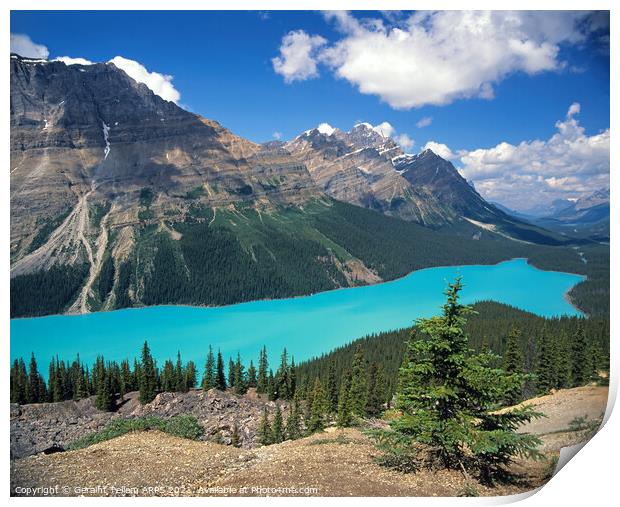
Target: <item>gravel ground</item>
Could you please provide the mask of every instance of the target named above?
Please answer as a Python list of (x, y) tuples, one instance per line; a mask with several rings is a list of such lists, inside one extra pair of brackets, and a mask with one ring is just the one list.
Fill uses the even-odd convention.
[(121, 496), (454, 496), (462, 494), (470, 484), (479, 495), (508, 495), (535, 489), (547, 481), (560, 448), (587, 439), (587, 432), (564, 432), (575, 417), (586, 415), (595, 420), (605, 408), (608, 388), (589, 386), (563, 391), (528, 401), (546, 414), (548, 418), (530, 424), (524, 429), (542, 436), (545, 459), (541, 461), (518, 461), (512, 469), (520, 478), (511, 484), (490, 488), (474, 482), (459, 472), (421, 470), (415, 473), (405, 474), (378, 465), (374, 460), (380, 453), (364, 434), (356, 429), (338, 430), (332, 427), (325, 432), (295, 441), (252, 449), (240, 449), (215, 443), (186, 440), (154, 431), (133, 433), (77, 451), (37, 455), (11, 461), (11, 494), (44, 496), (50, 493), (38, 488), (53, 487), (52, 495)]

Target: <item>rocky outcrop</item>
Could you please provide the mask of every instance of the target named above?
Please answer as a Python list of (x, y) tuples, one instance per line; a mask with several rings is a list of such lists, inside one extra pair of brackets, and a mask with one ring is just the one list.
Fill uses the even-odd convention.
[[(227, 444), (231, 443), (233, 431), (236, 425), (240, 447), (250, 448), (258, 445), (258, 426), (265, 407), (272, 416), (276, 409), (276, 404), (260, 397), (251, 389), (245, 396), (237, 396), (229, 392), (224, 392), (213, 389), (206, 392), (197, 389), (184, 393), (161, 393), (150, 403), (143, 406), (138, 402), (138, 392), (128, 393), (115, 412), (103, 412), (95, 409), (95, 397), (76, 401), (22, 405), (11, 404), (10, 435), (10, 451), (12, 460), (34, 454), (64, 449), (71, 443), (93, 432), (99, 431), (115, 418), (133, 418), (147, 416), (169, 418), (178, 415), (193, 415), (205, 429), (202, 439)], [(288, 407), (286, 402), (277, 401), (286, 418)]]

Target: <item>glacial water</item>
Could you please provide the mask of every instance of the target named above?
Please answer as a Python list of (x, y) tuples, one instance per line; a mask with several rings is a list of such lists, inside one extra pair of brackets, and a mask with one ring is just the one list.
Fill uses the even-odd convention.
[(479, 265), (431, 268), (413, 272), (402, 279), (370, 286), (335, 290), (298, 298), (251, 302), (222, 307), (165, 306), (113, 311), (74, 316), (55, 316), (11, 320), (11, 359), (22, 356), (26, 361), (33, 350), (44, 373), (50, 358), (56, 355), (63, 359), (74, 359), (77, 353), (89, 366), (100, 353), (109, 361), (139, 356), (141, 344), (147, 339), (159, 364), (166, 358), (173, 358), (179, 349), (184, 361), (191, 359), (195, 361), (201, 374), (209, 344), (223, 352), (225, 358), (240, 353), (244, 362), (255, 361), (263, 344), (267, 346), (271, 362), (276, 361), (284, 346), (298, 362), (331, 350), (366, 334), (409, 326), (416, 318), (436, 315), (444, 300), (443, 292), (448, 282), (462, 275), (464, 285), (463, 302), (470, 303), (481, 300), (492, 300), (511, 305), (543, 316), (578, 315), (579, 311), (569, 304), (565, 296), (568, 290), (584, 278), (580, 275), (540, 270), (529, 265), (525, 259), (515, 259), (495, 265)]

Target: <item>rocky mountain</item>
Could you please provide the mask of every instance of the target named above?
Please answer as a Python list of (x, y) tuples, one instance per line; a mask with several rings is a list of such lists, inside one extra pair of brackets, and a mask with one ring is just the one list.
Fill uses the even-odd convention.
[(326, 127), (308, 130), (284, 145), (284, 148), (306, 165), (315, 183), (329, 195), (337, 199), (437, 229), (448, 229), (476, 236), (490, 233), (513, 239), (546, 244), (558, 244), (560, 240), (549, 233), (508, 214), (486, 201), (459, 173), (453, 164), (428, 149), (418, 154), (405, 154), (393, 139), (383, 136), (366, 123), (360, 123), (348, 132)]
[(367, 124), (357, 124), (350, 132), (344, 132), (337, 129), (321, 131), (317, 128), (305, 132), (284, 145), (288, 151), (306, 165), (315, 183), (329, 195), (340, 200), (372, 209), (393, 216), (431, 226), (440, 225), (454, 221), (457, 217), (448, 206), (430, 192), (412, 185), (396, 170), (391, 158), (402, 156), (403, 152), (391, 138), (387, 138), (375, 131)]
[[(394, 141), (362, 123), (347, 133), (324, 126), (306, 132), (289, 142), (260, 145), (237, 136), (214, 121), (193, 114), (161, 98), (109, 62), (84, 65), (24, 58), (10, 55), (11, 313), (12, 317), (65, 312), (75, 313), (164, 303), (227, 304), (254, 299), (284, 297), (395, 278), (420, 267), (459, 262), (494, 262), (514, 255), (514, 246), (499, 244), (509, 237), (545, 243), (557, 241), (534, 227), (514, 221), (483, 200), (450, 163), (430, 152), (406, 156)], [(453, 249), (453, 236), (432, 232), (439, 227), (459, 235), (459, 249)]]

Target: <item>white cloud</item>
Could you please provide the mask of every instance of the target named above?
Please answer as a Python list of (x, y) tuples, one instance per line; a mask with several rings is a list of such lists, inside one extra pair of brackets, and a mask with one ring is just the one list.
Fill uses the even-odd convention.
[(575, 115), (580, 113), (581, 108), (579, 103), (573, 103), (569, 108), (568, 112), (567, 113), (567, 118), (571, 118)]
[(329, 46), (321, 36), (312, 36), (302, 31), (291, 32), (282, 40), (281, 56), (273, 59), (275, 71), (284, 76), (286, 82), (318, 76), (317, 64), (325, 64), (339, 77), (358, 87), (360, 93), (376, 95), (396, 109), (408, 109), (428, 104), (445, 105), (459, 99), (475, 97), (490, 99), (494, 97), (493, 85), (515, 72), (530, 74), (563, 69), (566, 63), (559, 59), (560, 43), (575, 44), (583, 42), (596, 27), (587, 21), (592, 15), (584, 12), (568, 11), (545, 12), (541, 11), (455, 11), (417, 12), (405, 18), (389, 19), (385, 17), (359, 19), (344, 11), (325, 13), (326, 19), (335, 23), (342, 36)]
[(150, 72), (142, 65), (139, 62), (119, 56), (117, 56), (109, 61), (117, 67), (127, 73), (128, 76), (138, 82), (143, 83), (157, 95), (165, 100), (177, 103), (179, 102), (181, 95), (179, 91), (175, 89), (174, 85), (172, 84), (173, 76), (161, 74), (156, 72)]
[(557, 132), (547, 140), (524, 141), (516, 145), (505, 142), (500, 143), (493, 147), (460, 153), (461, 169), (463, 176), (474, 181), (477, 189), (486, 198), (498, 201), (516, 209), (524, 210), (542, 202), (549, 202), (556, 198), (579, 197), (609, 185), (610, 155), (610, 133), (609, 129), (590, 136), (586, 135), (585, 130), (575, 117), (580, 111), (580, 104), (574, 103), (569, 107), (566, 117), (555, 124)]
[(405, 151), (412, 149), (415, 143), (416, 142), (405, 133), (398, 135), (394, 137), (394, 141)]
[(423, 146), (422, 151), (429, 149), (441, 157), (447, 160), (451, 160), (455, 159), (459, 156), (453, 152), (446, 144), (440, 143), (433, 141), (429, 141)]
[(395, 129), (389, 122), (385, 121), (375, 126), (372, 126), (372, 129), (384, 137), (391, 137), (395, 133)]
[(416, 123), (416, 127), (419, 128), (423, 128), (432, 124), (433, 118), (431, 117), (423, 117)]
[(91, 61), (80, 57), (74, 58), (66, 56), (60, 56), (62, 57), (58, 57), (54, 58), (54, 61), (59, 61), (64, 63), (67, 65), (73, 65), (77, 64), (82, 65), (91, 65), (94, 63)]
[(318, 49), (325, 45), (327, 41), (323, 37), (316, 35), (311, 36), (302, 30), (290, 31), (282, 40), (280, 48), (280, 56), (272, 58), (272, 64), (275, 72), (283, 76), (286, 83), (290, 83), (297, 80), (302, 81), (318, 76), (317, 63), (316, 57)]
[(34, 43), (28, 35), (24, 34), (16, 34), (10, 33), (10, 52), (15, 53), (23, 57), (42, 59), (47, 59), (49, 55), (49, 52), (46, 46), (40, 44)]
[(272, 135), (272, 136), (275, 140), (279, 140), (282, 139), (283, 135), (281, 132), (277, 131), (275, 131)]

